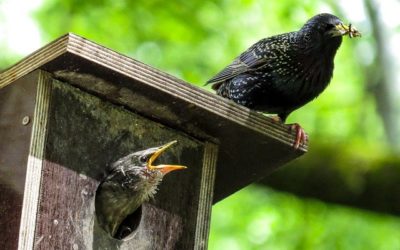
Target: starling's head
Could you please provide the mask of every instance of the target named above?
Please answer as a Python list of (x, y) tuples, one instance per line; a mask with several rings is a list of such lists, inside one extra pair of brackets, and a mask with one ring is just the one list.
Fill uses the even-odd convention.
[(149, 148), (145, 150), (135, 152), (119, 159), (111, 165), (110, 173), (106, 176), (105, 180), (101, 183), (96, 193), (96, 199), (95, 203), (97, 218), (101, 227), (113, 237), (120, 239), (124, 238), (128, 234), (133, 230), (131, 226), (126, 223), (128, 216), (136, 211), (140, 207), (142, 203), (154, 196), (157, 190), (157, 186), (161, 182), (164, 175), (172, 171), (186, 168), (186, 166), (165, 164), (155, 165), (156, 159), (168, 148), (177, 141), (173, 141), (164, 145), (157, 147)]
[(122, 173), (122, 175), (127, 177), (129, 184), (125, 184), (128, 189), (139, 191), (140, 195), (137, 197), (143, 202), (154, 196), (157, 190), (159, 184), (167, 173), (177, 170), (185, 169), (187, 167), (179, 165), (163, 164), (156, 165), (154, 164), (156, 160), (164, 151), (177, 142), (178, 141), (173, 141), (161, 146), (149, 148), (141, 151), (138, 151), (122, 158), (113, 164), (113, 168), (118, 172)]
[(323, 13), (324, 14), (319, 14), (313, 17), (309, 20), (305, 24), (300, 31), (307, 39), (312, 40), (316, 40), (328, 42), (330, 41), (334, 41), (340, 45), (341, 37), (345, 35), (349, 35), (349, 37), (354, 37), (361, 36), (361, 33), (356, 30), (351, 24), (346, 25), (337, 17), (331, 14)]
[(138, 159), (140, 163), (141, 164), (145, 166), (148, 170), (153, 171), (159, 171), (163, 174), (166, 174), (172, 171), (177, 170), (184, 169), (187, 167), (179, 165), (162, 164), (158, 165), (154, 165), (155, 160), (168, 148), (172, 145), (176, 143), (177, 141), (175, 140), (164, 145), (147, 149), (146, 150), (137, 152), (139, 155)]
[[(112, 168), (117, 168), (123, 166), (130, 166), (136, 169), (145, 171), (150, 173), (153, 172), (158, 172), (164, 175), (172, 171), (187, 168), (184, 166), (178, 165), (162, 164), (158, 165), (154, 165), (155, 160), (168, 148), (172, 145), (178, 141), (173, 141), (161, 146), (149, 148), (141, 151), (136, 152), (124, 157), (113, 163)], [(125, 170), (129, 168), (130, 167), (126, 167)]]

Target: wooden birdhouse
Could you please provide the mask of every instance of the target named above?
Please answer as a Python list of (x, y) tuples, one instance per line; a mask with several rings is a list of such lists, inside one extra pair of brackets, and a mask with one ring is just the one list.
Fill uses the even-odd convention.
[[(306, 145), (295, 151), (292, 146), (295, 136), (286, 126), (278, 124), (267, 117), (183, 81), (165, 73), (73, 34), (67, 34), (32, 54), (0, 74), (0, 229), (0, 249), (206, 249), (212, 205), (244, 187), (262, 178), (273, 170), (306, 152)], [(155, 198), (144, 204), (139, 212), (132, 215), (130, 222), (135, 229), (126, 239), (118, 240), (107, 235), (97, 222), (94, 201), (96, 190), (102, 180), (107, 164), (129, 153), (150, 147), (157, 146), (175, 140), (179, 142), (161, 157), (163, 161), (185, 165), (189, 168), (165, 177)]]

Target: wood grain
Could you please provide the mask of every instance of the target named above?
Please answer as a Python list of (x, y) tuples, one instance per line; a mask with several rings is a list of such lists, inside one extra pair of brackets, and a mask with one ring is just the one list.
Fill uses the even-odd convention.
[(206, 143), (205, 148), (202, 171), (201, 175), (200, 194), (198, 208), (197, 223), (197, 227), (195, 235), (195, 240), (194, 249), (198, 250), (207, 249), (208, 245), (208, 239), (209, 231), (211, 220), (211, 210), (213, 198), (214, 185), (216, 169), (216, 164), (218, 152), (218, 146), (211, 143)]
[[(37, 74), (33, 74), (20, 78), (12, 85), (0, 89), (0, 197), (0, 228), (2, 229), (0, 235), (0, 249), (17, 249), (18, 245), (18, 236), (21, 220), (21, 212), (23, 199), (30, 138), (31, 138), (32, 122), (35, 105), (36, 92)], [(23, 125), (22, 121), (24, 117), (29, 117), (30, 123)]]

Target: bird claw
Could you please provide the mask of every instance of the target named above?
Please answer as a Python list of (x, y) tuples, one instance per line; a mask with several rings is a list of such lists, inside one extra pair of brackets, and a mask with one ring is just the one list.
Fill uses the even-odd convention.
[(289, 130), (291, 131), (295, 130), (296, 132), (296, 138), (293, 145), (294, 149), (296, 149), (297, 150), (300, 146), (305, 144), (308, 141), (308, 137), (304, 130), (298, 123), (293, 123), (295, 124), (289, 124)]
[[(295, 124), (286, 124), (289, 126), (289, 130), (291, 133), (294, 129), (296, 132), (296, 138), (293, 144), (293, 148), (297, 150), (300, 146), (305, 144), (308, 140), (308, 137), (305, 131), (298, 123), (293, 123)], [(273, 122), (282, 123), (282, 121), (280, 117), (278, 116), (271, 116), (271, 118)]]

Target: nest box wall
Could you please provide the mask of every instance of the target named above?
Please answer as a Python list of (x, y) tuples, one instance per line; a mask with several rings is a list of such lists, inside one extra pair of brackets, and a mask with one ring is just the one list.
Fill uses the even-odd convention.
[[(217, 96), (192, 86), (180, 80), (72, 34), (68, 34), (41, 49), (0, 74), (0, 191), (3, 197), (0, 206), (0, 227), (10, 229), (0, 235), (0, 249), (50, 249), (66, 247), (78, 249), (206, 249), (212, 204), (266, 175), (274, 169), (305, 153), (306, 145), (296, 152), (292, 147), (295, 135), (290, 133), (287, 127), (275, 123), (268, 118)], [(180, 142), (160, 159), (166, 162), (187, 165), (188, 169), (166, 176), (155, 199), (143, 205), (136, 230), (126, 241), (110, 239), (95, 221), (94, 196), (107, 164), (129, 153), (150, 147), (157, 146), (172, 140)]]

